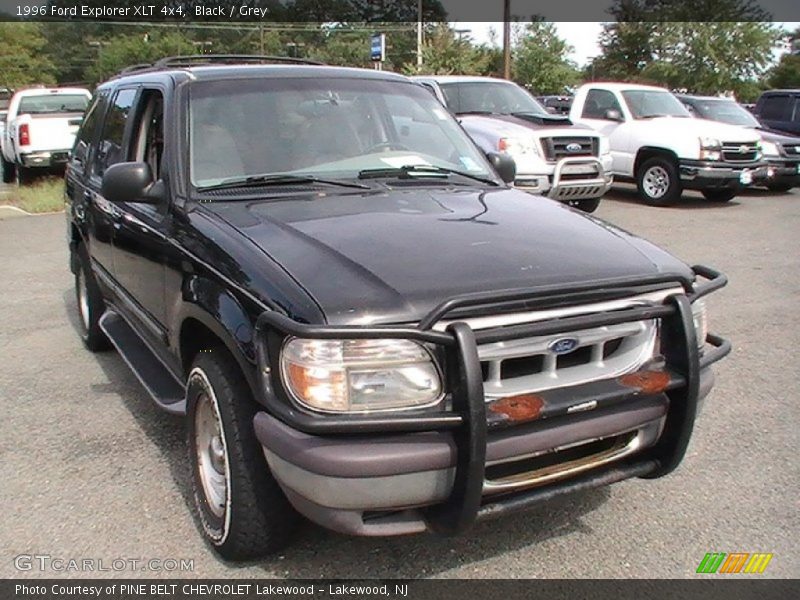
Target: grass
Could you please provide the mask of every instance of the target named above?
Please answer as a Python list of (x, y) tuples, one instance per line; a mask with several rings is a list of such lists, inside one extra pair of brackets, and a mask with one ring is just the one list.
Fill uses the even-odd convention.
[(29, 213), (43, 213), (63, 211), (64, 207), (64, 178), (49, 177), (35, 181), (28, 185), (20, 186), (10, 185), (10, 194), (0, 195), (0, 204), (6, 204), (17, 207)]

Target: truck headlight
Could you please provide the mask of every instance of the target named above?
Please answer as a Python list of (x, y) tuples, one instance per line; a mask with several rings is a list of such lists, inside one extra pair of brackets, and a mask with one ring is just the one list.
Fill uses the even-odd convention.
[(538, 143), (535, 139), (518, 138), (514, 136), (509, 138), (501, 138), (498, 142), (498, 150), (506, 153), (512, 156), (521, 156), (530, 154), (539, 156)]
[(772, 142), (766, 141), (761, 141), (760, 145), (763, 155), (768, 156), (779, 156), (780, 154), (779, 150), (776, 144)]
[(722, 144), (718, 139), (709, 137), (699, 137), (700, 149), (700, 156), (701, 160), (720, 160), (721, 156)]
[(701, 299), (696, 301), (692, 305), (692, 310), (694, 325), (696, 333), (698, 347), (702, 348), (705, 343), (705, 341), (708, 331), (708, 323), (706, 305), (704, 301)]
[(287, 390), (296, 401), (313, 410), (325, 412), (365, 412), (418, 407), (435, 404), (442, 398), (442, 380), (432, 356), (424, 346), (410, 340), (375, 339), (355, 340), (324, 340), (292, 338), (283, 345), (280, 359), (281, 377)]
[(610, 153), (610, 143), (609, 138), (605, 136), (599, 137), (598, 152), (600, 156)]

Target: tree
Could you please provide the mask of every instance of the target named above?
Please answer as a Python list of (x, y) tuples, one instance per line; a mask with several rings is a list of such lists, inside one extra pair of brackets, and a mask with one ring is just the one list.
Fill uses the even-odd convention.
[(776, 88), (780, 89), (800, 87), (800, 55), (794, 54), (784, 54), (781, 58), (779, 63), (770, 71), (766, 80), (770, 88)]
[(554, 23), (535, 21), (527, 24), (518, 36), (513, 52), (513, 77), (515, 81), (539, 94), (559, 94), (580, 81), (580, 74), (575, 63), (568, 58), (573, 49), (566, 41), (559, 37)]
[(0, 87), (7, 87), (13, 89), (32, 84), (51, 84), (55, 82), (55, 68), (52, 63), (42, 52), (47, 40), (42, 36), (39, 24), (32, 23), (6, 22), (0, 24), (0, 82)]
[[(451, 74), (468, 75), (482, 75), (492, 66), (492, 55), (483, 48), (474, 46), (468, 39), (456, 35), (455, 31), (446, 23), (429, 26), (422, 49), (423, 63), (422, 74), (445, 75)], [(407, 63), (403, 70), (408, 73), (416, 73), (416, 63)]]

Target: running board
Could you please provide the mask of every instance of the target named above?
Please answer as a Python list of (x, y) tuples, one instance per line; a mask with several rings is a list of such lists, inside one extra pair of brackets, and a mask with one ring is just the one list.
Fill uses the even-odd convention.
[(99, 326), (158, 406), (162, 409), (172, 414), (184, 415), (186, 411), (185, 400), (185, 388), (161, 362), (129, 324), (119, 314), (107, 309), (99, 321)]

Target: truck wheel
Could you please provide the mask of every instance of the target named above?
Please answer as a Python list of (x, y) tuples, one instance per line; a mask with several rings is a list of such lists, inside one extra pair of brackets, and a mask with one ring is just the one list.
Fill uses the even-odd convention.
[(592, 213), (598, 208), (600, 204), (601, 198), (596, 198), (594, 199), (572, 200), (567, 203), (570, 207), (576, 208), (584, 212), (588, 213)]
[(709, 190), (703, 190), (702, 193), (707, 200), (717, 202), (726, 202), (732, 200), (737, 194), (737, 190), (731, 189), (713, 189)]
[(221, 347), (199, 351), (189, 373), (186, 393), (188, 450), (192, 473), (192, 485), (194, 502), (204, 536), (220, 555), (229, 560), (247, 560), (262, 557), (285, 546), (297, 523), (297, 515), (272, 477), (254, 430), (253, 423), (256, 407), (249, 388), (234, 359)]
[(785, 193), (792, 189), (793, 186), (788, 184), (778, 184), (772, 183), (767, 185), (767, 187), (771, 192)]
[(3, 183), (12, 183), (15, 181), (16, 175), (15, 165), (12, 163), (5, 160), (5, 158), (2, 158), (2, 179)]
[(672, 160), (658, 156), (646, 160), (640, 167), (636, 175), (639, 194), (648, 204), (655, 206), (666, 206), (675, 202), (681, 197), (682, 187), (680, 183), (676, 166)]
[(99, 320), (105, 310), (105, 304), (101, 293), (90, 267), (89, 258), (84, 246), (80, 245), (77, 250), (79, 258), (76, 262), (75, 281), (75, 287), (81, 338), (86, 348), (93, 352), (110, 349), (111, 345), (105, 334), (99, 326)]

